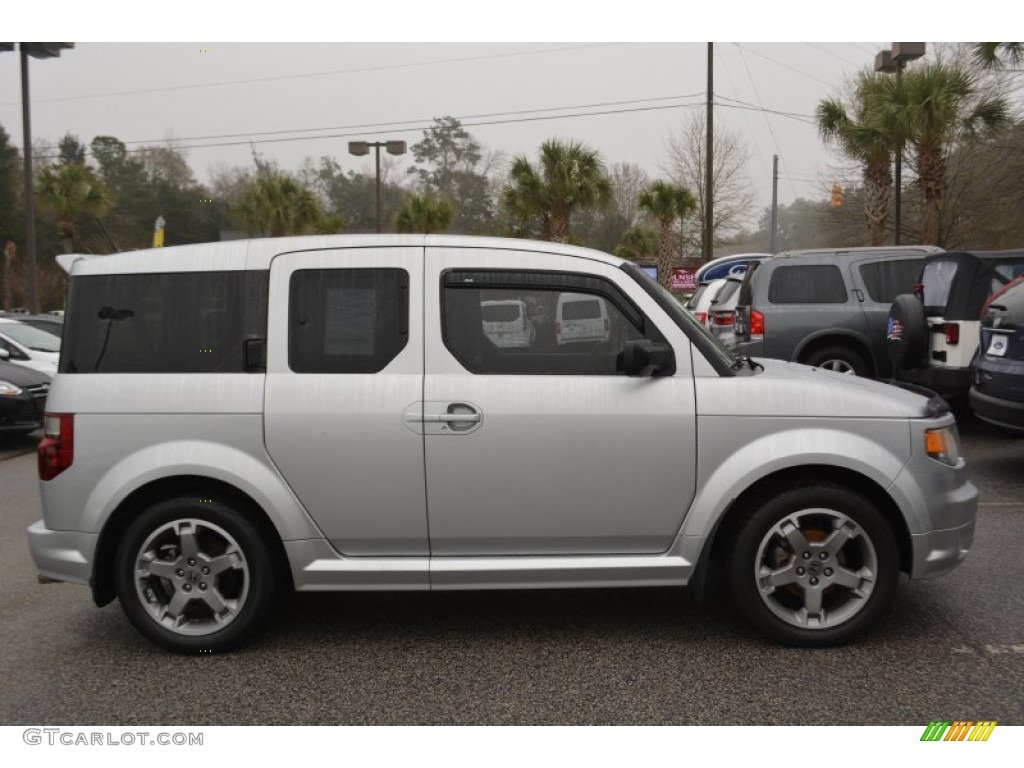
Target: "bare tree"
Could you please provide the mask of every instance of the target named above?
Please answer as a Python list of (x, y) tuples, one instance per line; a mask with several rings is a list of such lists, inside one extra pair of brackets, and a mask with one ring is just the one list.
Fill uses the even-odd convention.
[[(740, 231), (749, 218), (754, 204), (754, 196), (746, 168), (751, 154), (740, 135), (716, 122), (714, 134), (713, 178), (714, 200), (713, 243), (718, 246)], [(706, 119), (703, 111), (696, 111), (669, 139), (666, 146), (667, 158), (661, 168), (675, 183), (694, 191), (697, 203), (695, 221), (704, 221), (706, 206), (705, 161), (706, 153)], [(699, 258), (701, 251), (701, 234), (698, 227), (691, 226), (683, 234), (685, 256)]]
[(639, 166), (629, 163), (615, 163), (609, 167), (609, 176), (612, 183), (613, 205), (616, 212), (632, 227), (640, 222), (641, 216), (636, 199), (649, 182), (648, 174)]

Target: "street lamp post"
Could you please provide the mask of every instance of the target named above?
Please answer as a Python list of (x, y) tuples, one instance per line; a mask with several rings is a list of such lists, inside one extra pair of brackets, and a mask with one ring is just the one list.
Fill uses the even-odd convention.
[[(926, 43), (922, 42), (898, 42), (892, 44), (891, 50), (882, 50), (876, 55), (875, 64), (875, 71), (896, 74), (898, 83), (902, 80), (902, 72), (907, 63), (924, 56)], [(894, 245), (901, 245), (901, 209), (902, 187), (902, 153), (903, 147), (901, 142), (895, 156), (895, 189), (894, 212)]]
[[(21, 60), (21, 81), (22, 103), (25, 204), (25, 245), (28, 257), (29, 287), (29, 310), (34, 313), (39, 312), (38, 297), (37, 264), (34, 209), (34, 182), (32, 168), (31, 145), (31, 132), (28, 56), (40, 59), (58, 57), (63, 49), (74, 48), (74, 43), (62, 42), (20, 42), (19, 49)], [(0, 43), (0, 51), (12, 51), (15, 43)]]
[(371, 146), (375, 149), (376, 159), (376, 233), (382, 233), (381, 205), (380, 149), (384, 147), (389, 155), (401, 155), (407, 153), (407, 142), (398, 140), (390, 140), (383, 142), (353, 141), (348, 143), (348, 150), (350, 154), (357, 156), (364, 156), (368, 154)]
[[(74, 43), (62, 42), (20, 42), (19, 47), (21, 62), (21, 83), (22, 105), (25, 205), (25, 245), (28, 257), (29, 275), (29, 310), (34, 313), (39, 311), (38, 299), (37, 264), (34, 209), (34, 186), (31, 151), (31, 132), (28, 56), (40, 59), (58, 57), (63, 49), (74, 48)], [(0, 51), (13, 51), (15, 43), (0, 43)]]

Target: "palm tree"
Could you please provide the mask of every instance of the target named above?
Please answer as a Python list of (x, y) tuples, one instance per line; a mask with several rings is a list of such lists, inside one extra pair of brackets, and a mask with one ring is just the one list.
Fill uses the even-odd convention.
[(988, 98), (980, 95), (973, 74), (961, 68), (937, 63), (906, 71), (901, 78), (885, 78), (874, 82), (867, 95), (869, 118), (877, 129), (885, 132), (894, 131), (902, 144), (909, 144), (914, 150), (917, 176), (922, 198), (922, 243), (930, 245), (940, 245), (940, 218), (945, 187), (947, 154), (957, 143), (977, 137), (988, 137), (1011, 124), (1008, 102), (1002, 97)]
[(261, 171), (261, 172), (244, 186), (234, 207), (235, 217), (244, 229), (252, 235), (276, 237), (318, 231), (325, 218), (322, 207), (313, 192), (288, 175), (274, 170)]
[(672, 251), (672, 226), (677, 219), (683, 219), (697, 208), (697, 203), (692, 193), (684, 187), (661, 180), (656, 180), (640, 192), (637, 199), (638, 207), (659, 223), (658, 253), (658, 281), (664, 288), (671, 289), (673, 260)]
[(76, 219), (79, 215), (103, 216), (113, 203), (111, 192), (96, 176), (91, 168), (76, 162), (63, 165), (45, 167), (41, 170), (36, 183), (35, 192), (38, 204), (55, 215), (59, 237), (66, 253), (72, 253), (77, 232)]
[(1024, 62), (1024, 43), (1018, 42), (981, 42), (973, 44), (972, 61), (986, 69), (999, 69), (1005, 64), (1016, 65)]
[(652, 256), (656, 253), (658, 246), (658, 234), (652, 230), (644, 227), (631, 227), (624, 232), (619, 243), (614, 250), (614, 254), (619, 257), (635, 261), (643, 260)]
[(551, 139), (541, 144), (539, 168), (535, 168), (525, 156), (519, 156), (514, 159), (510, 173), (510, 179), (502, 193), (502, 201), (508, 211), (518, 220), (527, 221), (537, 218), (541, 221), (541, 237), (545, 240), (564, 243), (570, 240), (570, 220), (573, 210), (603, 207), (612, 199), (612, 186), (598, 152), (578, 142)]
[(837, 99), (824, 99), (817, 105), (816, 116), (819, 133), (823, 141), (836, 143), (844, 155), (861, 163), (864, 182), (864, 212), (872, 247), (883, 244), (890, 212), (893, 183), (892, 165), (894, 152), (899, 151), (898, 132), (891, 126), (880, 125), (868, 118), (869, 104), (866, 100), (877, 86), (875, 81), (888, 76), (874, 73), (860, 73), (854, 103), (848, 107)]
[(428, 234), (446, 231), (451, 226), (457, 213), (454, 205), (448, 198), (435, 196), (426, 191), (425, 193), (411, 196), (399, 209), (396, 214), (395, 223), (397, 231), (401, 233), (421, 233)]

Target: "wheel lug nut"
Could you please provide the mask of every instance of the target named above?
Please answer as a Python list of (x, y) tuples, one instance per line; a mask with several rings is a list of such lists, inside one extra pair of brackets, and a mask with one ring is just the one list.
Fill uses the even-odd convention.
[(819, 579), (816, 577), (811, 577), (810, 582), (811, 586), (815, 586), (819, 583)]
[(202, 567), (201, 571), (203, 575), (209, 575), (210, 571), (210, 567), (205, 566), (203, 567)]
[(804, 551), (802, 555), (803, 559), (808, 559), (811, 557), (811, 553), (807, 551)]
[(796, 570), (796, 574), (799, 576), (803, 576), (805, 573), (805, 569), (802, 567), (798, 567)]
[(825, 560), (829, 557), (828, 556), (827, 552), (822, 551), (819, 555), (820, 560)]
[(192, 590), (192, 586), (189, 584), (185, 584), (184, 586), (183, 584), (183, 589), (185, 592), (189, 592)]
[(176, 574), (179, 578), (184, 576), (184, 570), (180, 568), (176, 570)]
[(199, 589), (202, 590), (206, 590), (207, 586), (205, 582), (200, 582), (199, 585)]
[(196, 564), (196, 560), (193, 558), (189, 558), (188, 560), (188, 564), (191, 566), (193, 566)]
[(826, 568), (824, 571), (824, 575), (827, 577), (831, 577), (834, 571), (830, 568)]

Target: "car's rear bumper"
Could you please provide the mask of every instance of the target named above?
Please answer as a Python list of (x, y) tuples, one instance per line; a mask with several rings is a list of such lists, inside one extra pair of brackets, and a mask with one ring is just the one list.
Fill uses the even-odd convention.
[(1024, 403), (994, 396), (980, 392), (977, 388), (972, 387), (969, 394), (969, 400), (971, 408), (975, 415), (982, 420), (1005, 429), (1015, 430), (1024, 433)]
[(960, 395), (967, 393), (971, 385), (970, 368), (953, 368), (927, 367), (906, 371), (898, 371), (895, 376), (898, 380), (905, 381), (923, 386), (945, 397)]
[(30, 552), (36, 565), (39, 580), (69, 582), (88, 585), (91, 579), (93, 558), (99, 535), (74, 531), (60, 531), (48, 529), (43, 521), (39, 520), (27, 529)]

